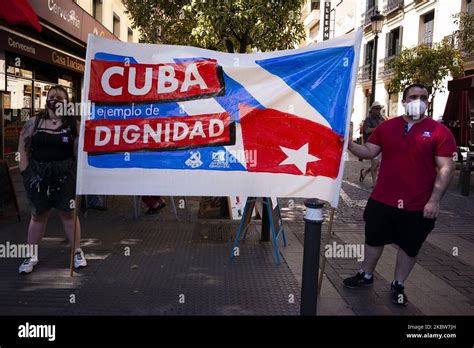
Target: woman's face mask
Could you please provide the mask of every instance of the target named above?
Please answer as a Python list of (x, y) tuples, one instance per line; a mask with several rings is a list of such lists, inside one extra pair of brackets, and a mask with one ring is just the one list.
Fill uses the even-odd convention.
[(427, 108), (427, 106), (424, 102), (419, 99), (415, 99), (417, 100), (410, 101), (409, 103), (404, 103), (405, 111), (406, 111), (406, 115), (414, 120), (418, 120), (425, 112)]
[(56, 99), (52, 98), (54, 99), (50, 99), (46, 101), (48, 109), (53, 110), (51, 111), (56, 111), (59, 107), (62, 102), (61, 100)]
[(56, 95), (52, 96), (47, 99), (46, 104), (47, 108), (56, 113), (60, 108), (64, 108), (66, 101), (66, 100), (59, 95), (59, 97), (56, 93)]

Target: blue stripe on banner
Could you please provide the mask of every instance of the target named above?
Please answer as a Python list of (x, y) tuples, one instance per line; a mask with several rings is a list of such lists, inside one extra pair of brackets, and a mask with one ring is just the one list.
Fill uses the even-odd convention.
[(298, 93), (324, 117), (330, 124), (333, 130), (341, 135), (345, 134), (345, 115), (347, 111), (354, 58), (354, 50), (352, 46), (349, 47), (336, 47), (286, 56), (255, 61), (260, 66), (275, 75), (283, 79), (287, 85)]
[(134, 63), (134, 64), (138, 63), (134, 57), (128, 56), (116, 55), (108, 53), (102, 52), (97, 52), (94, 57), (94, 59), (115, 62), (127, 62), (127, 58), (129, 63)]
[(132, 104), (130, 105), (95, 105), (95, 108), (91, 114), (93, 115), (92, 119), (96, 120), (103, 119), (148, 118), (174, 116), (188, 116), (186, 112), (176, 103), (170, 103), (162, 104), (158, 103), (146, 104)]
[(206, 170), (229, 171), (246, 171), (246, 168), (231, 154), (223, 147), (206, 147), (196, 149), (176, 151), (158, 152), (137, 152), (109, 154), (90, 156), (88, 158), (89, 165), (100, 168), (140, 168), (173, 169)]
[(227, 111), (231, 114), (232, 118), (236, 120), (236, 122), (240, 123), (238, 103), (241, 103), (249, 105), (256, 108), (265, 109), (241, 84), (234, 80), (224, 73), (225, 88), (226, 92), (224, 96), (217, 97), (213, 98)]

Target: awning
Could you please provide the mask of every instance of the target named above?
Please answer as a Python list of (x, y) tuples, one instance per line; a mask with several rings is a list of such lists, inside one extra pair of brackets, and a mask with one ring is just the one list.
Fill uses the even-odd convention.
[(30, 5), (26, 0), (0, 0), (0, 19), (4, 19), (7, 23), (15, 25), (24, 25), (34, 27), (38, 32), (42, 32), (42, 28), (36, 15), (34, 11)]
[(460, 79), (453, 80), (448, 82), (448, 90), (450, 91), (443, 116), (443, 124), (449, 128), (453, 134), (456, 140), (457, 146), (469, 146), (471, 138), (471, 123), (469, 97), (469, 90), (474, 91), (474, 74)]

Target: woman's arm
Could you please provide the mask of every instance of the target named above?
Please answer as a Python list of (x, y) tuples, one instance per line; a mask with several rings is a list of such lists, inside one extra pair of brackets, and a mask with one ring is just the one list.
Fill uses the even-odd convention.
[(36, 117), (32, 117), (26, 121), (20, 134), (19, 145), (18, 149), (19, 157), (19, 166), (20, 172), (24, 171), (28, 167), (29, 161), (29, 154), (30, 152), (32, 135)]

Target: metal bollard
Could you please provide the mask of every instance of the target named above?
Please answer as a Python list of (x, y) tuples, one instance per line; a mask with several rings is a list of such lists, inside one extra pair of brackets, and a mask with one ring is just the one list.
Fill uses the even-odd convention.
[(303, 265), (302, 283), (301, 296), (300, 315), (308, 316), (312, 316), (316, 315), (317, 311), (318, 280), (320, 253), (320, 246), (321, 232), (323, 220), (323, 210), (324, 203), (316, 199), (309, 199), (304, 202), (306, 209), (306, 214), (304, 218), (305, 223)]
[(467, 166), (468, 165), (461, 167), (460, 173), (460, 177), (459, 181), (460, 183), (460, 189), (461, 195), (465, 196), (469, 196), (470, 186), (470, 180), (471, 172)]

